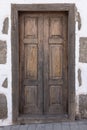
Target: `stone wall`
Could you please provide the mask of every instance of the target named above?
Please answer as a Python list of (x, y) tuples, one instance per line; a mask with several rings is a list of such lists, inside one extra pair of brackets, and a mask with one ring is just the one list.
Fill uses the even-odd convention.
[(4, 94), (0, 94), (0, 119), (4, 119), (7, 118), (7, 100)]
[[(9, 114), (10, 113), (12, 112), (8, 111), (11, 109), (9, 109), (11, 106), (12, 105), (8, 106), (9, 99), (10, 100), (12, 99), (8, 98), (7, 98), (9, 94), (11, 95), (10, 91), (8, 89), (8, 79), (10, 75), (10, 70), (7, 71), (8, 68), (9, 70), (10, 64), (8, 62), (9, 57), (8, 54), (9, 53), (11, 52), (8, 52), (8, 47), (10, 47), (6, 44), (8, 44), (9, 34), (8, 35), (9, 27), (9, 19), (8, 17), (4, 17), (4, 19), (3, 19), (1, 28), (0, 33), (0, 125), (4, 125), (8, 124)], [(0, 13), (1, 15), (1, 11)]]
[(0, 125), (10, 125), (13, 123), (12, 120), (12, 69), (11, 50), (11, 4), (20, 4), (45, 3), (75, 3), (76, 7), (76, 28), (75, 37), (76, 35), (75, 42), (75, 83), (76, 101), (76, 117), (81, 118), (87, 118), (87, 0), (80, 1), (78, 0), (25, 0), (3, 0), (1, 1), (0, 2), (0, 43)]

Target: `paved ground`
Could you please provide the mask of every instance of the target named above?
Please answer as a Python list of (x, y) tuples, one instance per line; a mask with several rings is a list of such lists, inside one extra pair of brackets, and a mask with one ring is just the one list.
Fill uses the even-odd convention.
[(72, 122), (64, 123), (66, 122), (62, 123), (56, 123), (42, 124), (38, 124), (24, 125), (18, 125), (12, 126), (0, 127), (0, 130), (87, 130), (87, 121), (75, 121), (77, 122), (74, 122), (70, 123)]

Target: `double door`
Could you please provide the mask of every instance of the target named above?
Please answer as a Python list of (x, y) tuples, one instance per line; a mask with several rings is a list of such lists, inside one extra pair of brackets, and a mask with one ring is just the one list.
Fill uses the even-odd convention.
[(52, 13), (54, 12), (41, 13), (25, 12), (27, 13), (22, 13), (20, 14), (19, 25), (19, 33), (20, 59), (19, 57), (20, 63), (20, 81), (19, 96), (20, 94), (19, 103), (20, 112), (21, 114), (34, 115), (59, 115), (66, 114), (68, 111), (68, 96), (67, 75), (68, 67), (67, 62), (68, 58), (67, 53), (67, 24), (67, 14), (64, 12), (58, 12)]

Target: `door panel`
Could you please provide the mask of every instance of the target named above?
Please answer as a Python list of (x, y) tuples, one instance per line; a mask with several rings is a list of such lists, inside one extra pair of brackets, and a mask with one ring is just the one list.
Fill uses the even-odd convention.
[(57, 38), (58, 36), (62, 36), (62, 28), (63, 30), (62, 21), (62, 17), (58, 16), (57, 17), (49, 18), (49, 23), (50, 29), (49, 27), (50, 31), (50, 35), (49, 33), (50, 37), (56, 38), (55, 37)]
[(54, 85), (48, 87), (50, 87), (50, 99), (49, 97), (50, 101), (49, 107), (50, 105), (49, 113), (54, 114), (62, 114), (62, 90), (61, 86), (52, 86)]
[(25, 45), (25, 51), (24, 49), (25, 53), (25, 78), (28, 78), (32, 80), (37, 80), (37, 64), (38, 66), (37, 59), (37, 46), (35, 45)]
[(38, 102), (37, 98), (38, 98), (37, 86), (25, 86), (25, 94), (24, 92), (25, 99), (25, 103), (26, 105), (24, 107), (24, 113), (36, 114), (35, 113), (37, 112), (35, 110), (39, 111), (37, 109), (38, 104), (37, 100)]
[(59, 79), (57, 78), (62, 77), (62, 46), (60, 45), (50, 45), (50, 47), (49, 52), (50, 50), (49, 55), (50, 53), (49, 58), (50, 58), (49, 61), (50, 61), (49, 65), (51, 66), (49, 66), (50, 72), (50, 79)]
[(28, 16), (28, 18), (26, 15), (24, 22), (25, 29), (24, 30), (24, 34), (26, 38), (37, 38), (38, 30), (38, 18), (32, 17), (34, 18), (32, 18)]

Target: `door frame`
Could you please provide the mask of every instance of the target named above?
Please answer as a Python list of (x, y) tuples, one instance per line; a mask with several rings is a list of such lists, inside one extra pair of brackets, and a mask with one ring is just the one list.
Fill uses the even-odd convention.
[[(75, 120), (75, 4), (12, 4), (11, 7), (11, 43), (12, 49), (11, 47), (12, 55), (12, 110), (13, 110), (12, 114), (12, 118), (14, 123), (33, 123), (54, 122), (71, 120), (71, 121)], [(46, 12), (50, 11), (52, 12), (63, 11), (68, 13), (68, 50), (67, 48), (68, 52), (68, 115), (64, 117), (38, 117), (32, 118), (21, 116), (20, 117), (19, 108), (19, 40), (18, 19), (19, 18), (18, 16), (20, 12), (26, 12), (24, 11), (37, 12)]]

